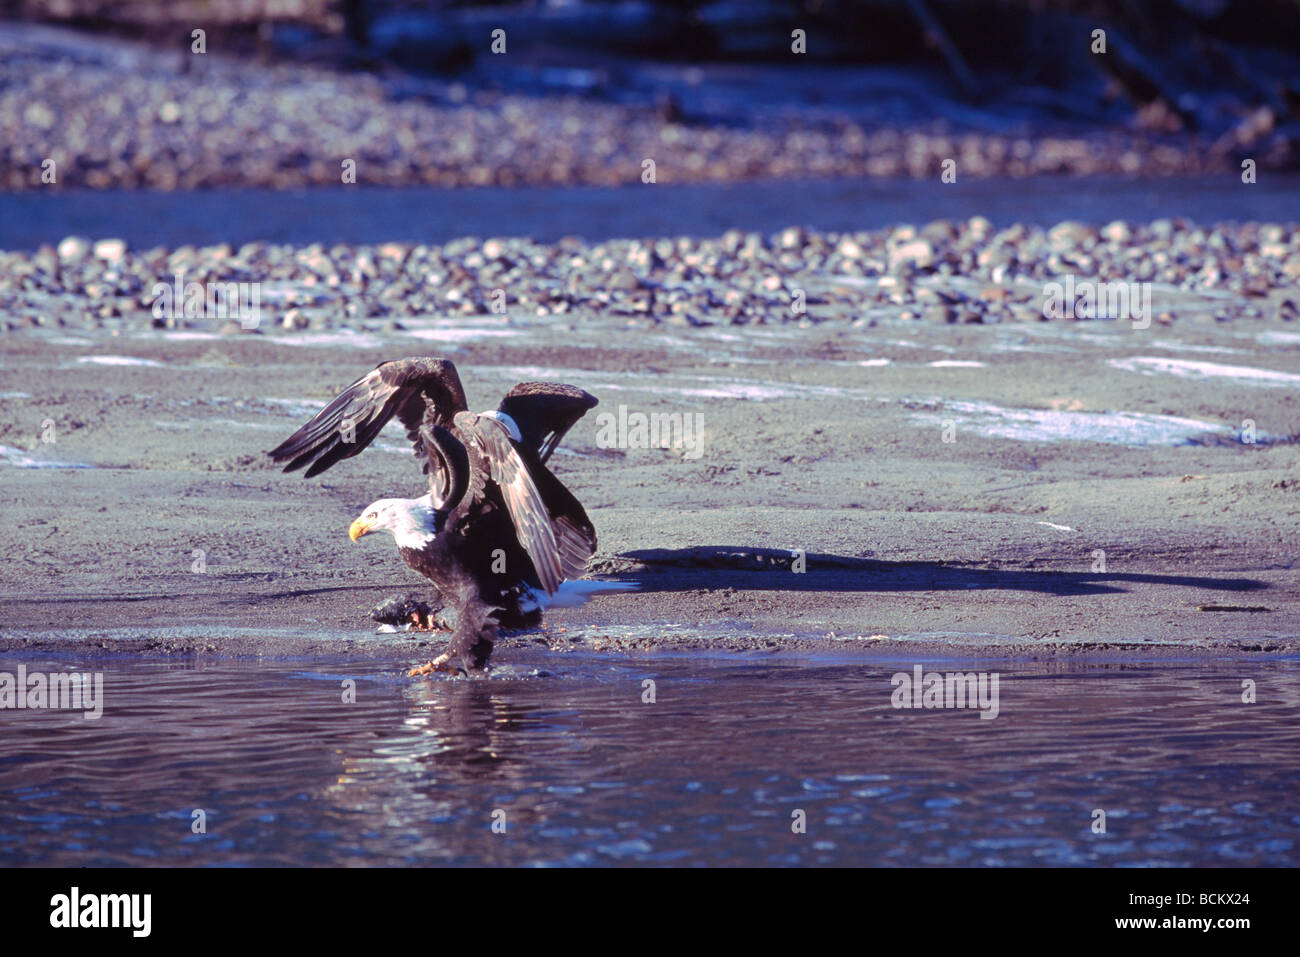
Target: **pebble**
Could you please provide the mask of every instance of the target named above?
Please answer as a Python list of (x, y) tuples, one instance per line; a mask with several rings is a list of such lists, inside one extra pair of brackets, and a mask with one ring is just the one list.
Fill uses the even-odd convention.
[(1124, 243), (1129, 241), (1132, 234), (1127, 224), (1122, 221), (1113, 221), (1102, 228), (1101, 235), (1110, 242), (1115, 243)]
[(904, 263), (910, 263), (920, 268), (925, 268), (933, 265), (935, 258), (934, 248), (929, 241), (922, 239), (915, 239), (894, 247), (890, 252), (890, 262), (892, 267), (896, 268)]
[(282, 320), (282, 325), (285, 330), (295, 330), (307, 328), (310, 324), (309, 318), (298, 308), (288, 309)]
[(1093, 236), (1093, 230), (1086, 224), (1076, 221), (1067, 221), (1055, 225), (1048, 233), (1048, 242), (1055, 247), (1077, 247)]
[(91, 248), (89, 240), (82, 237), (67, 237), (58, 244), (57, 251), (60, 261), (74, 263), (79, 262), (85, 258)]
[(96, 259), (113, 264), (120, 263), (125, 256), (127, 245), (123, 239), (104, 239), (96, 242), (93, 247), (93, 252)]
[[(1108, 223), (1102, 230), (1067, 222), (1046, 230), (1021, 224), (998, 231), (982, 220), (844, 233), (789, 227), (770, 236), (733, 230), (717, 238), (665, 237), (585, 243), (571, 238), (548, 244), (521, 238), (459, 239), (437, 246), (409, 244), (302, 246), (251, 243), (234, 250), (227, 246), (132, 249), (120, 239), (91, 240), (74, 236), (32, 252), (0, 252), (0, 314), (16, 329), (64, 325), (74, 328), (220, 328), (221, 319), (152, 317), (155, 285), (170, 286), (179, 270), (189, 282), (265, 282), (262, 309), (277, 310), (268, 321), (284, 332), (345, 327), (391, 329), (410, 316), (490, 316), (491, 290), (507, 289), (513, 317), (580, 316), (583, 322), (599, 320), (671, 325), (850, 322), (882, 308), (933, 322), (1043, 322), (1044, 286), (1071, 273), (1077, 279), (1151, 281), (1189, 292), (1231, 293), (1221, 312), (1234, 319), (1264, 305), (1264, 315), (1294, 314), (1293, 291), (1300, 278), (1300, 230), (1247, 223), (1194, 228), (1178, 221)], [(797, 315), (790, 308), (795, 289), (806, 295), (807, 315)]]

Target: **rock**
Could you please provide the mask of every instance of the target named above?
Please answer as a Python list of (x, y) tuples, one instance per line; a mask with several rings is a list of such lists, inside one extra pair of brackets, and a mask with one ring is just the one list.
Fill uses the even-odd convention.
[(610, 290), (621, 291), (628, 291), (640, 288), (640, 282), (633, 272), (626, 270), (620, 270), (610, 274), (606, 280), (605, 284)]
[(936, 220), (925, 225), (920, 232), (920, 237), (939, 244), (948, 242), (956, 238), (958, 234), (955, 226), (949, 220)]
[(949, 324), (957, 322), (957, 314), (955, 310), (946, 305), (935, 305), (928, 306), (922, 310), (920, 318), (928, 322), (944, 324)]
[(121, 239), (103, 239), (96, 242), (93, 247), (93, 252), (96, 259), (113, 264), (120, 264), (126, 255), (127, 243)]
[(778, 245), (784, 249), (795, 249), (802, 248), (805, 244), (807, 236), (805, 231), (799, 227), (793, 227), (783, 230), (778, 237)]
[(936, 258), (934, 248), (931, 243), (923, 239), (915, 239), (891, 248), (889, 255), (890, 270), (897, 270), (899, 266), (905, 263), (911, 263), (920, 268), (927, 268), (933, 266)]
[(41, 130), (51, 130), (56, 126), (57, 118), (53, 110), (46, 104), (38, 101), (28, 105), (22, 116), (25, 122)]
[(1074, 221), (1064, 221), (1049, 229), (1047, 236), (1049, 243), (1056, 248), (1068, 247), (1081, 245), (1093, 235), (1091, 228), (1082, 222)]
[(307, 328), (310, 324), (310, 320), (300, 309), (292, 308), (287, 311), (282, 320), (282, 326), (287, 330), (297, 330)]
[(89, 253), (91, 248), (90, 241), (83, 237), (71, 236), (62, 240), (57, 247), (57, 254), (60, 260), (66, 263), (82, 262)]
[(1109, 223), (1101, 229), (1101, 236), (1110, 242), (1115, 243), (1126, 243), (1132, 238), (1132, 233), (1126, 222), (1116, 220)]

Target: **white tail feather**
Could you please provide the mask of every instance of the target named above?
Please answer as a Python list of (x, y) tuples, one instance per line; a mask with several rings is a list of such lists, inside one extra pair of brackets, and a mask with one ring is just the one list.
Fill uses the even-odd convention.
[[(572, 608), (581, 606), (592, 596), (600, 594), (633, 591), (639, 589), (639, 583), (633, 582), (589, 580), (570, 580), (561, 583), (556, 594), (551, 596), (533, 588), (520, 604), (522, 610), (530, 610), (530, 606), (540, 607), (543, 611), (553, 608)], [(528, 602), (528, 597), (533, 598), (532, 602)]]

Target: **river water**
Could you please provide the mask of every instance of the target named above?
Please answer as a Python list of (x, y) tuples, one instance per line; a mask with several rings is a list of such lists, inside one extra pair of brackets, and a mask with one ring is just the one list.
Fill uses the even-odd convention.
[(1291, 222), (1300, 220), (1300, 174), (1270, 174), (1247, 186), (1236, 175), (1167, 179), (1037, 177), (1020, 180), (962, 180), (948, 185), (929, 180), (835, 180), (688, 185), (451, 189), (420, 187), (398, 189), (226, 190), (188, 192), (79, 191), (0, 194), (0, 249), (29, 249), (73, 235), (123, 238), (134, 248), (262, 241), (303, 244), (408, 242), (440, 243), (468, 236), (521, 235), (549, 243), (571, 234), (591, 241), (644, 236), (717, 236), (732, 228), (770, 233), (795, 224), (833, 231), (858, 231), (939, 219), (962, 220), (981, 214), (1000, 226), (1018, 222), (1046, 227), (1071, 218), (1100, 224), (1113, 220), (1143, 221), (1182, 216), (1203, 223), (1236, 221)]
[[(886, 661), (853, 657), (563, 654), (521, 651), (487, 678), (410, 680), (392, 663), (308, 660), (0, 658), (0, 671), (104, 671), (102, 718), (65, 711), (0, 710), (0, 865), (659, 865), (1295, 865), (1300, 859), (1300, 661)], [(894, 674), (910, 674), (923, 671), (998, 674), (997, 717), (982, 718), (979, 709), (896, 709)], [(1243, 681), (1253, 682), (1257, 701), (1243, 703)]]

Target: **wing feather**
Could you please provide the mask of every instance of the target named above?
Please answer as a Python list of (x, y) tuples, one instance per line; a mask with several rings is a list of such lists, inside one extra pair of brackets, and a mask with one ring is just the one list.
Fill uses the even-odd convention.
[(501, 402), (499, 410), (512, 418), (520, 428), (523, 445), (537, 452), (539, 461), (543, 464), (547, 461), (562, 438), (585, 413), (598, 404), (598, 400), (586, 391), (568, 384), (545, 382), (524, 382), (514, 386)]
[(555, 594), (564, 576), (560, 554), (549, 513), (524, 461), (520, 457), (513, 444), (505, 424), (496, 419), (464, 412), (456, 416), (455, 427), (477, 446), (488, 478), (499, 488), (515, 529), (519, 542), (532, 562), (542, 586), (548, 594)]
[(425, 422), (440, 426), (466, 408), (463, 391), (453, 363), (449, 360), (435, 357), (411, 357), (383, 363), (348, 386), (307, 423), (268, 454), (276, 463), (285, 463), (286, 473), (307, 466), (305, 477), (315, 476), (343, 459), (355, 456), (372, 443), (395, 413), (406, 428), (417, 454), (423, 458), (425, 472), (430, 471), (430, 464), (420, 429)]
[(536, 464), (531, 470), (532, 477), (551, 517), (565, 579), (576, 579), (584, 573), (588, 562), (596, 550), (597, 542), (594, 527), (581, 504), (569, 489), (544, 465)]

